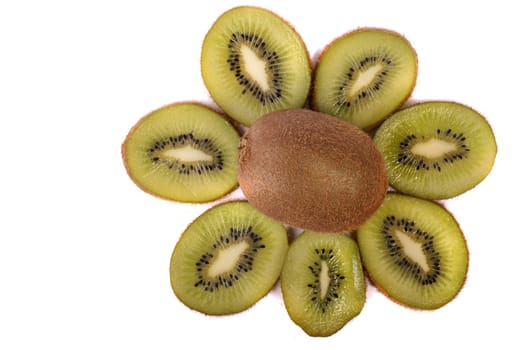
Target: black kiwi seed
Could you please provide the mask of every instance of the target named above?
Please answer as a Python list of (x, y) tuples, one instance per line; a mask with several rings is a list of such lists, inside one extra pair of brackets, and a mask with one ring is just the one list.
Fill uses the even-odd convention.
[[(261, 37), (253, 33), (244, 33), (236, 32), (231, 35), (228, 47), (229, 49), (229, 55), (227, 63), (231, 72), (233, 72), (237, 81), (242, 86), (242, 95), (248, 92), (260, 101), (262, 105), (274, 103), (282, 96), (282, 77), (279, 73), (280, 59), (277, 53), (268, 49), (266, 44)], [(268, 70), (269, 80), (272, 84), (272, 88), (267, 92), (263, 91), (257, 82), (250, 80), (249, 75), (244, 70), (240, 61), (240, 49), (243, 45), (247, 45), (262, 59), (268, 61)]]
[[(213, 292), (223, 288), (227, 288), (232, 287), (242, 274), (249, 272), (253, 269), (253, 260), (259, 249), (264, 249), (266, 245), (257, 243), (263, 239), (253, 231), (253, 227), (249, 226), (250, 227), (239, 229), (231, 227), (228, 233), (219, 237), (206, 253), (202, 254), (198, 261), (195, 262), (195, 267), (197, 278), (197, 282), (193, 285), (202, 289), (207, 292)], [(213, 278), (207, 277), (207, 270), (217, 250), (223, 249), (234, 243), (238, 242), (239, 240), (243, 240), (250, 245), (240, 257), (233, 270)]]
[[(146, 151), (152, 162), (164, 164), (171, 169), (175, 168), (178, 172), (180, 174), (188, 175), (192, 173), (196, 173), (200, 174), (218, 169), (221, 170), (224, 165), (224, 160), (221, 150), (212, 143), (208, 138), (200, 139), (194, 137), (193, 133), (189, 133), (167, 137), (157, 141)], [(187, 164), (176, 158), (170, 157), (162, 157), (161, 155), (164, 150), (169, 148), (174, 149), (185, 145), (189, 144), (192, 148), (200, 150), (212, 156), (213, 160), (209, 161), (201, 161), (197, 164)]]

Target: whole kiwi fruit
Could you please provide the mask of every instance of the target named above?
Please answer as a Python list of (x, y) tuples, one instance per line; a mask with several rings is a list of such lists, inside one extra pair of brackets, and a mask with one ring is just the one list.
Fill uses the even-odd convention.
[(387, 190), (387, 181), (384, 162), (382, 157), (369, 135), (357, 127), (332, 116), (305, 109), (287, 109), (269, 113), (257, 120), (241, 139), (239, 149), (238, 176), (239, 184), (248, 201), (262, 212), (288, 225), (314, 231), (327, 232), (337, 232), (355, 229), (369, 218), (382, 202)]

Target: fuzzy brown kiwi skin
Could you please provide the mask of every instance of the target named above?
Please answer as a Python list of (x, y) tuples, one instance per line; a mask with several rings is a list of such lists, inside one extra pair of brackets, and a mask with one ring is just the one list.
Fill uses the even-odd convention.
[[(232, 8), (226, 12), (229, 12), (238, 9), (256, 9), (268, 12), (280, 19), (283, 23), (287, 24), (292, 31), (300, 41), (305, 51), (310, 73), (310, 84), (308, 88), (308, 93), (304, 102), (303, 107), (307, 106), (311, 98), (313, 84), (314, 64), (311, 57), (310, 53), (302, 37), (293, 24), (286, 19), (282, 17), (278, 14), (266, 8), (258, 6), (240, 6)], [(204, 76), (204, 72), (202, 71), (203, 63), (203, 55), (200, 56), (201, 77)], [(211, 29), (219, 19), (220, 15), (213, 23), (210, 27)], [(215, 102), (220, 108), (224, 108), (220, 104), (212, 98)], [(252, 125), (245, 125), (246, 129)], [(206, 36), (209, 34), (207, 32)], [(201, 43), (203, 44), (205, 40)], [(202, 51), (202, 44), (201, 49)]]
[[(249, 202), (266, 215), (292, 226), (319, 232), (332, 232), (351, 231), (363, 223), (381, 204), (388, 188), (383, 159), (374, 145), (369, 144), (370, 138), (364, 131), (335, 117), (306, 109), (290, 109), (273, 112), (263, 117), (240, 139), (238, 178), (240, 186)], [(324, 171), (332, 172), (337, 169), (335, 177), (328, 177)], [(341, 172), (357, 174), (353, 176), (341, 176)], [(258, 141), (265, 144), (264, 151), (257, 145)], [(356, 146), (350, 156), (349, 151), (352, 146)], [(302, 179), (314, 179), (309, 184)], [(315, 154), (322, 154), (321, 159)], [(322, 125), (322, 131), (317, 131)], [(364, 149), (360, 144), (366, 144)], [(267, 171), (270, 166), (274, 169)]]
[(127, 160), (127, 144), (130, 137), (139, 126), (141, 125), (142, 121), (157, 111), (168, 107), (185, 104), (191, 104), (206, 108), (221, 115), (228, 123), (233, 126), (239, 136), (243, 135), (240, 129), (235, 125), (232, 119), (219, 109), (207, 105), (198, 101), (181, 101), (167, 104), (152, 111), (139, 119), (128, 132), (124, 140), (121, 145), (121, 155), (126, 172), (128, 176), (139, 189), (148, 194), (156, 198), (163, 200), (180, 203), (194, 204), (195, 203), (203, 204), (216, 202), (227, 196), (240, 187), (238, 183), (228, 191), (224, 193), (221, 197), (207, 201), (200, 202), (176, 200), (166, 198), (152, 192), (135, 180), (129, 167)]
[[(383, 28), (373, 27), (361, 27), (346, 33), (345, 33), (334, 39), (322, 49), (315, 63), (312, 78), (311, 91), (309, 97), (309, 103), (313, 110), (320, 110), (315, 102), (315, 97), (317, 92), (315, 87), (315, 83), (318, 71), (318, 65), (331, 45), (337, 41), (357, 33), (365, 31), (378, 31), (388, 33), (399, 36), (405, 40), (412, 49), (413, 47), (406, 37), (395, 31)], [(410, 97), (415, 87), (419, 66), (417, 54), (415, 57), (415, 77), (413, 80), (409, 90), (410, 92), (392, 111), (381, 120), (365, 129), (366, 131), (370, 131), (376, 128), (387, 118), (394, 113), (400, 108), (403, 107)]]
[[(390, 300), (399, 305), (408, 309), (418, 311), (431, 311), (439, 309), (450, 303), (458, 296), (465, 285), (468, 277), (468, 273), (470, 262), (470, 253), (467, 244), (466, 246), (467, 260), (466, 272), (465, 277), (462, 282), (462, 284), (455, 295), (445, 304), (432, 308), (428, 308), (424, 309), (412, 306), (401, 302), (390, 296), (387, 291), (382, 288), (367, 271), (362, 258), (361, 256), (361, 261), (364, 273), (366, 277), (370, 281), (371, 285)], [(459, 223), (455, 217), (451, 212), (447, 210), (443, 203), (436, 201), (432, 201), (436, 204), (440, 206), (448, 212), (454, 221), (459, 227)], [(395, 191), (388, 191), (388, 193), (400, 193)], [(465, 237), (463, 232), (460, 228), (460, 230), (465, 240)]]

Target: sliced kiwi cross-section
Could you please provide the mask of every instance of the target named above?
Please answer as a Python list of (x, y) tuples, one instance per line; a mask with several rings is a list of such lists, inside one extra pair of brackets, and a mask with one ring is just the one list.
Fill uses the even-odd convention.
[(278, 222), (263, 215), (245, 201), (233, 201), (217, 205), (206, 211), (188, 226), (174, 248), (170, 264), (170, 278), (174, 293), (183, 303), (192, 309), (211, 315), (231, 314), (245, 310), (254, 304), (272, 288), (279, 277), (288, 247), (288, 238), (284, 226)]
[(300, 36), (284, 19), (265, 9), (249, 6), (244, 6), (231, 9), (220, 16), (209, 30), (203, 42), (201, 56), (201, 71), (204, 82), (215, 102), (230, 116), (244, 125), (250, 125), (260, 116), (274, 110), (295, 107), (302, 107), (305, 103), (309, 92), (311, 76), (311, 67), (308, 52)]
[(415, 85), (417, 73), (417, 57), (415, 51), (406, 39), (398, 33), (388, 30), (372, 28), (363, 28), (339, 37), (327, 46), (320, 56), (315, 72), (312, 103), (314, 108), (319, 111), (336, 116), (361, 128), (368, 129), (377, 125), (392, 112), (404, 103), (411, 93)]
[(365, 285), (358, 247), (354, 240), (347, 235), (338, 233), (321, 233), (310, 231), (305, 231), (296, 238), (291, 245), (284, 264), (281, 279), (281, 288), (286, 308), (290, 318), (308, 334), (312, 336), (329, 336), (336, 332), (361, 312), (365, 302)]
[(162, 198), (183, 202), (204, 202), (217, 199), (237, 187), (237, 166), (239, 133), (222, 115), (201, 104), (188, 102), (172, 104), (154, 111), (143, 118), (130, 130), (122, 146), (123, 160), (129, 175), (136, 184), (145, 191)]
[(432, 201), (395, 193), (389, 193), (381, 206), (367, 222), (357, 230), (357, 238), (364, 266), (370, 278), (379, 289), (396, 302), (417, 309), (436, 309), (450, 302), (460, 291), (465, 281), (468, 268), (468, 249), (462, 231), (452, 215), (442, 206)]
[(465, 192), (478, 184), (490, 173), (496, 157), (497, 147), (493, 131), (483, 116), (465, 105), (453, 102), (432, 101), (417, 104), (397, 112), (384, 122), (377, 131), (374, 137), (374, 141), (383, 155), (390, 184), (398, 191), (426, 199), (443, 199), (453, 197)]

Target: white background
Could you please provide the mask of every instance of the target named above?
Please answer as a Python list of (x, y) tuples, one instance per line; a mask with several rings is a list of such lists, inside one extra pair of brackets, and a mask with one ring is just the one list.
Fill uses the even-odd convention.
[[(522, 336), (525, 290), (523, 286), (524, 250), (522, 163), (525, 71), (523, 67), (525, 27), (520, 2), (500, 1), (474, 2), (448, 1), (431, 2), (378, 1), (188, 1), (5, 1), (0, 4), (0, 341), (0, 349), (89, 349), (276, 348), (396, 348), (411, 349), (485, 348), (515, 349), (525, 347)], [(250, 310), (233, 316), (211, 317), (189, 310), (175, 298), (170, 287), (168, 270), (170, 254), (184, 227), (211, 205), (178, 204), (155, 198), (139, 190), (125, 174), (119, 148), (130, 127), (143, 115), (167, 103), (190, 100), (212, 103), (200, 77), (200, 43), (212, 23), (223, 11), (240, 4), (255, 4), (270, 8), (296, 26), (313, 57), (334, 38), (357, 27), (371, 26), (397, 30), (409, 39), (419, 55), (419, 76), (411, 101), (435, 99), (452, 100), (470, 105), (486, 116), (494, 129), (500, 150), (490, 177), (472, 191), (444, 203), (462, 225), (471, 252), (469, 277), (460, 295), (450, 304), (434, 312), (413, 311), (395, 304), (369, 286), (364, 311), (337, 334), (326, 339), (310, 338), (287, 317), (278, 286)], [(242, 197), (239, 189), (225, 199)]]

